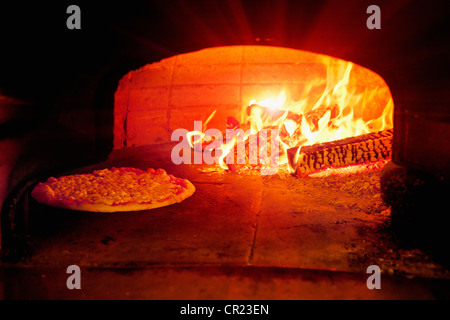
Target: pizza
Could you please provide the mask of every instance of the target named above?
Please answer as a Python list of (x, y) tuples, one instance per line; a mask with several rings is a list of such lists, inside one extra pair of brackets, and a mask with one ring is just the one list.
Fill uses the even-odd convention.
[(178, 203), (191, 196), (195, 191), (195, 187), (190, 181), (169, 175), (162, 169), (155, 170), (151, 168), (145, 171), (136, 168), (122, 167), (108, 169), (96, 170), (90, 173), (67, 175), (56, 178), (51, 176), (46, 182), (38, 183), (32, 191), (31, 196), (39, 203), (59, 208), (82, 211), (99, 212), (110, 212), (148, 210)]

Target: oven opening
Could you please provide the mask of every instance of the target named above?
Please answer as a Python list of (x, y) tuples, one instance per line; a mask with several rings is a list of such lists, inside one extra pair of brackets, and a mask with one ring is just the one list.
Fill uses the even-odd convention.
[(211, 48), (176, 56), (143, 67), (126, 75), (122, 80), (115, 96), (115, 148), (161, 143), (181, 139), (172, 151), (172, 159), (179, 164), (200, 164), (204, 161), (212, 166), (208, 169), (231, 171), (241, 174), (257, 171), (263, 174), (294, 174), (300, 176), (318, 176), (336, 173), (345, 174), (382, 167), (391, 157), (393, 126), (393, 100), (386, 82), (376, 73), (354, 63), (319, 54), (286, 48), (261, 46), (234, 46)]

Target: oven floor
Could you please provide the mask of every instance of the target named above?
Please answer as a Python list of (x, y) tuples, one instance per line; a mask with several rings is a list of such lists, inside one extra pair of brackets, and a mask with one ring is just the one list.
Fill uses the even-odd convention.
[[(125, 166), (163, 168), (176, 176), (188, 178), (198, 188), (193, 196), (178, 204), (149, 211), (109, 214), (63, 211), (31, 203), (30, 215), (32, 248), (32, 255), (29, 260), (15, 264), (3, 264), (0, 270), (0, 297), (4, 299), (443, 299), (450, 298), (450, 273), (448, 268), (426, 252), (403, 243), (390, 230), (389, 221), (390, 209), (383, 204), (379, 191), (379, 171), (343, 177), (301, 179), (285, 175), (267, 176), (247, 175), (218, 171), (207, 165), (174, 165), (170, 158), (171, 145), (129, 148), (112, 152), (107, 161), (73, 171), (88, 172), (97, 168)], [(68, 290), (66, 285), (68, 265), (78, 265), (81, 269), (82, 290)], [(381, 290), (368, 290), (366, 268), (371, 265), (378, 265), (381, 270)]]

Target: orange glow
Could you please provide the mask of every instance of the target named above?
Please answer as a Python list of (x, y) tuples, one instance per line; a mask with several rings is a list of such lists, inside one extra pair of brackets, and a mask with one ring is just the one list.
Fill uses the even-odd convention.
[[(325, 56), (320, 56), (321, 61), (327, 66), (327, 75), (326, 79), (318, 77), (312, 81), (306, 83), (302, 92), (290, 92), (288, 86), (276, 95), (258, 101), (252, 100), (241, 109), (239, 123), (245, 134), (234, 138), (230, 141), (225, 141), (220, 149), (222, 153), (219, 163), (222, 168), (229, 169), (223, 160), (234, 148), (237, 138), (247, 140), (251, 134), (257, 134), (260, 130), (274, 128), (279, 129), (279, 165), (283, 165), (287, 169), (293, 169), (288, 167), (287, 149), (342, 139), (372, 132), (393, 128), (393, 101), (388, 86), (383, 82), (379, 82), (370, 88), (362, 88), (358, 84), (358, 79), (351, 76), (355, 65), (353, 63)], [(197, 135), (198, 139), (202, 139), (205, 143), (209, 139), (201, 132), (191, 132), (190, 136)], [(373, 74), (371, 71), (357, 66), (358, 70)], [(291, 98), (294, 94), (299, 98), (295, 100)], [(207, 122), (213, 117), (214, 113), (208, 118)], [(361, 77), (367, 75), (363, 72)]]

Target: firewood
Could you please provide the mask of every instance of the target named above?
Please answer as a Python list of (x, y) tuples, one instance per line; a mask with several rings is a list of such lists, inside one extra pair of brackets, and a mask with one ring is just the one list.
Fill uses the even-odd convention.
[(330, 111), (330, 120), (333, 119), (339, 115), (339, 108), (337, 105), (327, 106), (323, 105), (313, 110), (309, 111), (305, 113), (305, 117), (310, 126), (310, 130), (313, 132), (318, 130), (319, 128), (319, 120), (325, 116), (326, 112)]
[(288, 149), (288, 156), (291, 167), (295, 170), (296, 175), (301, 176), (307, 176), (312, 173), (331, 167), (335, 168), (378, 161), (379, 160), (391, 158), (392, 146), (393, 130), (390, 129), (335, 141), (328, 142), (307, 146), (298, 147)]

